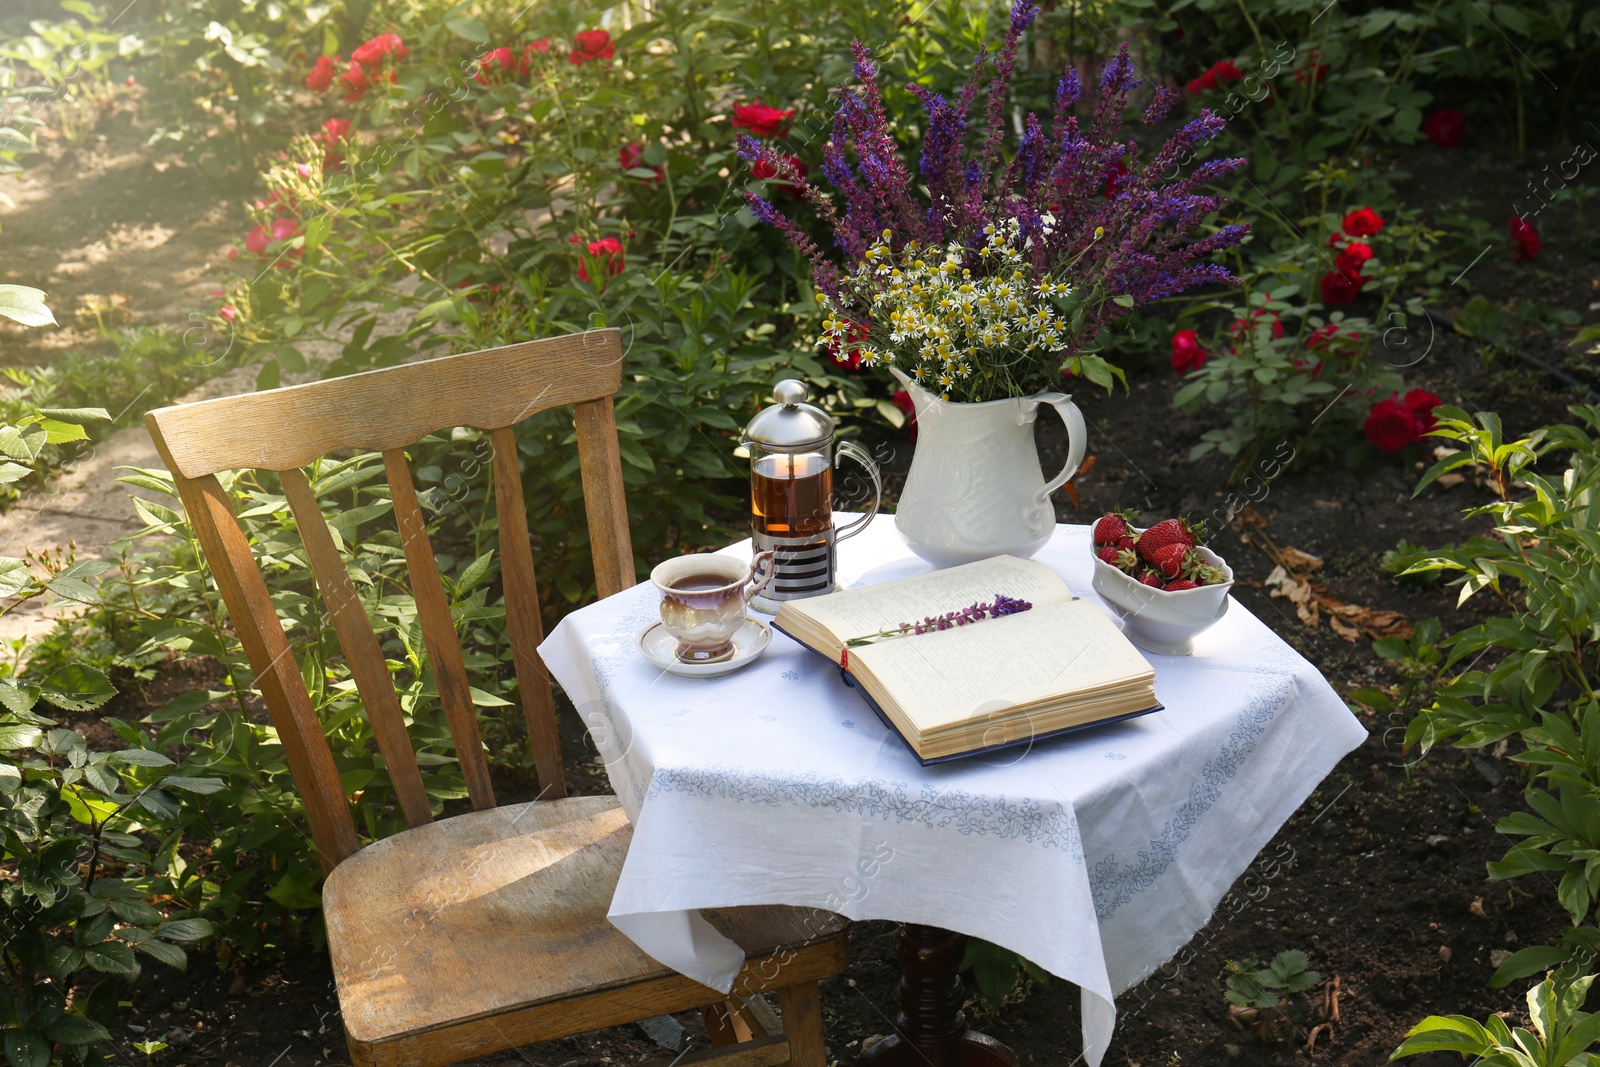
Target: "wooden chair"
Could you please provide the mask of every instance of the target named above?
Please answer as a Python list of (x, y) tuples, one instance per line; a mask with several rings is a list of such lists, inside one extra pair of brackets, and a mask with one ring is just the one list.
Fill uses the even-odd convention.
[[(573, 404), (582, 481), (599, 593), (613, 594), (635, 583), (612, 398), (622, 381), (620, 334), (613, 328), (425, 361), (325, 381), (152, 411), (145, 423), (172, 474), (283, 743), (325, 871), (323, 905), (341, 1009), (354, 1064), (429, 1067), (699, 1006), (716, 1046), (676, 1062), (824, 1067), (818, 981), (845, 969), (844, 919), (782, 906), (706, 911), (706, 918), (743, 947), (748, 957), (728, 999), (647, 957), (605, 919), (632, 828), (615, 796), (567, 798), (550, 683), (536, 651), (542, 632), (513, 426), (541, 409)], [(460, 646), (403, 449), (432, 432), (463, 425), (489, 432), (509, 642), (543, 798), (532, 803), (496, 807)], [(381, 452), (429, 660), (473, 811), (435, 822), (383, 654), (301, 466), (343, 448)], [(259, 569), (216, 472), (246, 467), (278, 472), (322, 598), (351, 670), (409, 830), (362, 847), (322, 728)], [(779, 994), (783, 1034), (773, 1032), (770, 1008), (752, 995), (771, 990)]]

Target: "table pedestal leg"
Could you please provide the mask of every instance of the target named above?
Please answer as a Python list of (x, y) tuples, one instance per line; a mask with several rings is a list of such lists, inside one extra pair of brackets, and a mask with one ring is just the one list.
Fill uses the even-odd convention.
[(897, 992), (901, 1011), (895, 1022), (896, 1032), (859, 1056), (856, 1067), (1017, 1067), (1018, 1061), (1010, 1050), (993, 1038), (969, 1030), (961, 1007), (965, 996), (958, 972), (967, 939), (964, 935), (929, 926), (906, 924), (897, 935), (896, 953), (904, 973)]

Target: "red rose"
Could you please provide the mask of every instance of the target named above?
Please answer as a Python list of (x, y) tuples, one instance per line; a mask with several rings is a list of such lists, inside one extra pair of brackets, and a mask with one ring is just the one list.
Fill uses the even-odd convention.
[(891, 395), (891, 403), (907, 415), (910, 440), (915, 444), (918, 433), (914, 403), (906, 390), (900, 390)]
[[(769, 180), (783, 188), (784, 192), (791, 196), (795, 195), (795, 184), (781, 174), (779, 169), (763, 157), (751, 165), (752, 176), (761, 180)], [(781, 158), (787, 162), (794, 173), (803, 178), (807, 175), (808, 169), (800, 158), (793, 154), (782, 154)]]
[(1127, 167), (1121, 160), (1113, 162), (1108, 170), (1102, 192), (1103, 198), (1108, 200), (1113, 198), (1122, 178), (1130, 172)]
[(1399, 399), (1392, 397), (1374, 404), (1363, 425), (1363, 431), (1368, 440), (1382, 453), (1392, 454), (1419, 440), (1416, 420)]
[(610, 60), (614, 55), (616, 49), (607, 30), (601, 29), (578, 32), (574, 39), (575, 46), (569, 55), (569, 64), (580, 65), (586, 62), (598, 60)]
[(280, 242), (290, 239), (300, 230), (298, 221), (287, 218), (278, 218), (272, 222), (271, 233), (274, 242)]
[[(830, 362), (837, 368), (853, 372), (859, 370), (861, 363), (861, 355), (859, 347), (855, 347), (855, 343), (867, 339), (868, 329), (863, 323), (851, 322), (847, 331), (843, 345), (836, 339), (829, 339), (825, 344), (825, 353)], [(841, 348), (845, 345), (851, 346), (841, 354)]]
[(1385, 221), (1370, 207), (1364, 207), (1346, 215), (1343, 221), (1343, 229), (1346, 234), (1355, 237), (1373, 236), (1381, 232)]
[(346, 72), (341, 76), (340, 81), (346, 90), (344, 98), (347, 102), (357, 102), (361, 100), (371, 85), (370, 81), (359, 62), (352, 60)]
[(483, 86), (501, 81), (506, 74), (519, 72), (521, 68), (510, 47), (501, 47), (488, 52), (480, 59), (478, 72), (474, 76), (474, 80)]
[(248, 233), (244, 243), (246, 250), (253, 254), (259, 255), (264, 253), (272, 240), (264, 226), (256, 224)]
[(1219, 87), (1233, 81), (1241, 80), (1244, 76), (1231, 60), (1222, 60), (1212, 66), (1209, 72), (1214, 78), (1215, 84)]
[(1328, 65), (1321, 62), (1320, 49), (1312, 49), (1306, 66), (1294, 72), (1294, 80), (1298, 83), (1304, 83), (1309, 80), (1313, 85), (1321, 83), (1325, 78), (1329, 70)]
[(232, 305), (225, 305), (220, 308), (218, 313), (220, 318), (225, 322), (230, 323), (234, 322), (238, 315), (238, 311), (236, 307)]
[(1346, 331), (1343, 335), (1339, 334), (1337, 325), (1329, 323), (1314, 330), (1307, 339), (1305, 346), (1308, 350), (1313, 350), (1325, 344), (1329, 344), (1335, 347), (1343, 347), (1342, 342), (1347, 341), (1360, 342), (1360, 335), (1354, 331)]
[(1337, 270), (1353, 275), (1358, 275), (1363, 265), (1373, 257), (1371, 246), (1365, 243), (1352, 241), (1343, 248), (1336, 260), (1335, 266)]
[(338, 57), (332, 58), (324, 55), (317, 59), (312, 71), (305, 80), (306, 86), (313, 91), (320, 92), (324, 91), (331, 85), (336, 72), (336, 63), (340, 61)]
[[(624, 172), (640, 169), (644, 169), (643, 158), (644, 146), (639, 142), (631, 142), (622, 146), (619, 152), (619, 165)], [(658, 184), (665, 181), (664, 167), (658, 165), (653, 168), (655, 177), (647, 179), (639, 179), (649, 183)]]
[(734, 106), (731, 126), (744, 129), (756, 136), (781, 137), (785, 135), (788, 122), (795, 114), (795, 109), (784, 110), (766, 105), (758, 98), (754, 103)]
[[(625, 268), (624, 250), (619, 240), (613, 237), (606, 237), (586, 245), (587, 252), (598, 261), (600, 257), (605, 257), (603, 263), (598, 264), (603, 267), (602, 274), (615, 275), (620, 274)], [(584, 281), (591, 281), (587, 266), (586, 257), (581, 257), (577, 273), (578, 278)], [(579, 236), (573, 235), (568, 239), (572, 243), (579, 243)]]
[(1327, 273), (1320, 279), (1319, 286), (1323, 302), (1330, 306), (1337, 307), (1349, 304), (1358, 296), (1367, 279), (1359, 274), (1336, 269)]
[(551, 39), (547, 37), (528, 43), (522, 53), (520, 63), (520, 72), (526, 76), (532, 68), (534, 54), (548, 55), (551, 44)]
[(385, 33), (374, 37), (361, 45), (352, 52), (352, 59), (366, 66), (375, 66), (381, 64), (387, 57), (397, 62), (408, 57), (409, 51), (399, 36), (392, 33)]
[(1198, 370), (1204, 366), (1208, 358), (1208, 354), (1200, 344), (1196, 331), (1192, 329), (1184, 329), (1176, 332), (1171, 339), (1171, 367), (1180, 375)]
[(352, 124), (350, 120), (338, 118), (332, 118), (325, 121), (322, 127), (322, 133), (314, 138), (327, 147), (333, 147), (347, 139)]
[[(1252, 320), (1260, 318), (1265, 315), (1270, 315), (1271, 321), (1271, 330), (1273, 339), (1283, 338), (1284, 328), (1279, 315), (1275, 312), (1269, 312), (1263, 309), (1257, 309), (1252, 312)], [(1249, 326), (1254, 324), (1241, 318), (1234, 320), (1229, 329), (1230, 336), (1237, 337)]]
[(1518, 261), (1530, 261), (1539, 255), (1541, 248), (1541, 238), (1530, 222), (1520, 216), (1515, 216), (1507, 221), (1510, 234), (1517, 247), (1514, 253), (1514, 259)]
[(1458, 111), (1444, 108), (1429, 115), (1422, 124), (1421, 131), (1440, 149), (1454, 149), (1461, 145), (1464, 132), (1464, 116)]
[(1401, 403), (1413, 420), (1418, 439), (1431, 433), (1435, 427), (1434, 409), (1441, 405), (1441, 398), (1429, 391), (1421, 389), (1412, 389), (1406, 393)]

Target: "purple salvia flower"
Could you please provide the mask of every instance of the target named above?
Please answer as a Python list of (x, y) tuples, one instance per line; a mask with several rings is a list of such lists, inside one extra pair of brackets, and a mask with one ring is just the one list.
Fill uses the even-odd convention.
[(985, 119), (987, 132), (979, 159), (980, 170), (985, 174), (990, 173), (996, 159), (1005, 130), (1005, 107), (1009, 97), (1011, 79), (1017, 50), (1023, 33), (1037, 15), (1039, 9), (1029, 0), (1016, 0), (1012, 9), (1008, 30), (999, 55), (995, 62), (995, 72), (987, 90)]

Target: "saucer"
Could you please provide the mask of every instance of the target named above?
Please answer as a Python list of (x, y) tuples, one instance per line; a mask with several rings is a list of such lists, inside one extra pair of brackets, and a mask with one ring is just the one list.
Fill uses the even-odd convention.
[(734, 649), (732, 658), (712, 663), (684, 663), (676, 657), (677, 640), (669, 634), (659, 620), (647, 624), (636, 637), (636, 645), (647, 660), (668, 673), (685, 677), (716, 677), (736, 671), (752, 662), (766, 649), (771, 639), (771, 632), (765, 624), (748, 616), (732, 638)]

